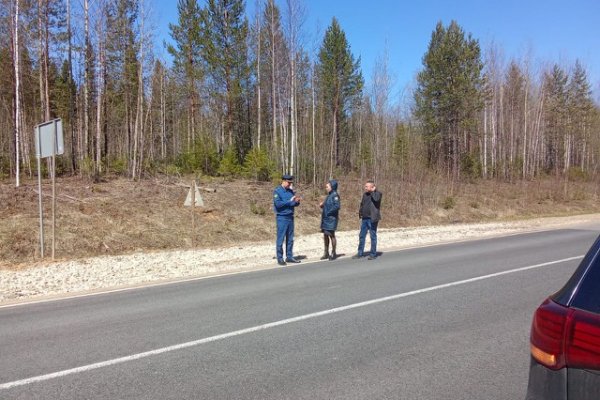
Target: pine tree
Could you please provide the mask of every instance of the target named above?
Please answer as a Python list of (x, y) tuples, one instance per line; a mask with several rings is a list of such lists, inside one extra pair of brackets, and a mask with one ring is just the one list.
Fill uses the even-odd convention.
[(224, 120), (224, 134), (228, 143), (220, 143), (226, 147), (233, 146), (240, 164), (251, 145), (251, 137), (247, 126), (249, 122), (245, 116), (248, 90), (249, 73), (247, 41), (248, 35), (248, 23), (244, 15), (245, 11), (245, 4), (243, 0), (208, 0), (206, 8), (202, 11), (202, 53), (207, 69), (207, 77), (215, 94), (220, 101)]
[(504, 142), (504, 156), (505, 162), (504, 174), (505, 178), (511, 178), (518, 172), (522, 171), (522, 166), (523, 160), (519, 155), (518, 147), (524, 144), (520, 143), (523, 137), (522, 130), (525, 117), (522, 105), (524, 101), (525, 93), (525, 79), (521, 70), (514, 61), (510, 63), (506, 76), (505, 93), (504, 99), (506, 103), (503, 109), (506, 115), (501, 118), (505, 118), (506, 134), (508, 136)]
[(589, 158), (586, 154), (589, 150), (590, 136), (592, 128), (595, 109), (590, 85), (587, 77), (587, 73), (579, 61), (576, 61), (575, 67), (567, 89), (568, 93), (568, 113), (570, 117), (570, 131), (577, 143), (577, 146), (573, 146), (573, 164), (578, 165), (582, 172), (588, 168)]
[(330, 164), (330, 175), (333, 175), (333, 168), (341, 165), (342, 156), (348, 156), (340, 154), (340, 143), (350, 141), (349, 132), (345, 125), (348, 114), (356, 104), (357, 99), (361, 98), (364, 81), (360, 69), (360, 59), (355, 60), (351, 52), (346, 37), (337, 20), (333, 18), (332, 22), (325, 34), (319, 53), (318, 76), (322, 99), (330, 117), (332, 126), (331, 135)]
[(483, 79), (481, 74), (483, 66), (480, 56), (480, 49), (478, 41), (465, 34), (461, 27), (453, 20), (446, 29), (439, 21), (432, 35), (427, 52), (423, 58), (423, 70), (417, 75), (417, 88), (415, 92), (416, 115), (422, 125), (427, 145), (429, 166), (446, 165), (448, 174), (455, 178), (459, 177), (461, 152), (467, 152), (471, 149), (464, 147), (470, 143), (470, 138), (475, 132), (476, 113), (482, 106), (483, 101), (482, 94)]
[(179, 17), (178, 21), (178, 25), (170, 24), (169, 26), (173, 40), (175, 41), (175, 46), (168, 46), (169, 53), (173, 56), (174, 70), (181, 75), (186, 83), (185, 89), (187, 100), (188, 114), (187, 147), (189, 152), (196, 136), (196, 127), (198, 120), (197, 110), (199, 109), (198, 88), (198, 83), (202, 78), (203, 72), (201, 62), (201, 10), (196, 0), (179, 0), (177, 5)]
[(114, 150), (115, 155), (107, 154), (108, 158), (114, 157), (119, 158), (129, 166), (133, 152), (136, 108), (137, 103), (139, 62), (137, 58), (139, 42), (138, 34), (135, 29), (138, 18), (138, 0), (115, 0), (107, 7), (107, 38), (105, 48), (106, 56), (107, 96), (110, 100), (111, 106), (108, 112), (107, 120), (111, 121), (108, 130), (112, 133), (109, 145), (109, 151)]
[(546, 148), (547, 148), (545, 165), (547, 172), (553, 172), (558, 177), (562, 168), (567, 167), (563, 162), (563, 152), (565, 141), (565, 135), (567, 131), (567, 108), (568, 94), (567, 90), (568, 74), (555, 63), (550, 73), (546, 73), (544, 79), (544, 91), (546, 95), (544, 111), (544, 118), (546, 130)]

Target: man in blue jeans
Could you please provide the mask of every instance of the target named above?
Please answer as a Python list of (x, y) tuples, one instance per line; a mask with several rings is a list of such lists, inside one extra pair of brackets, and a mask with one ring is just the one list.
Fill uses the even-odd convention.
[[(279, 265), (284, 266), (288, 263), (299, 263), (300, 261), (294, 258), (293, 253), (294, 231), (294, 210), (300, 203), (301, 197), (294, 192), (292, 188), (293, 176), (286, 174), (282, 176), (282, 184), (276, 187), (273, 193), (273, 205), (276, 216), (277, 235), (276, 244), (276, 249), (277, 261)], [(286, 243), (286, 259), (283, 258), (283, 246), (284, 238)]]
[(359, 240), (358, 251), (356, 255), (351, 258), (356, 259), (364, 257), (364, 250), (367, 231), (370, 233), (371, 246), (368, 258), (369, 260), (373, 260), (377, 258), (377, 226), (381, 218), (380, 209), (381, 205), (382, 193), (377, 190), (374, 181), (368, 180), (364, 186), (364, 190), (359, 209), (359, 217), (361, 220), (361, 227), (359, 235)]

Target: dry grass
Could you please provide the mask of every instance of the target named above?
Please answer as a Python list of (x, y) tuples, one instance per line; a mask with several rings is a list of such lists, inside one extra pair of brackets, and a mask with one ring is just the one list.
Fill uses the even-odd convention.
[[(133, 182), (122, 178), (109, 178), (97, 184), (81, 178), (60, 178), (57, 182), (57, 230), (56, 255), (58, 259), (71, 259), (107, 254), (123, 254), (139, 251), (154, 251), (167, 249), (231, 247), (243, 243), (274, 240), (275, 226), (271, 206), (273, 184), (244, 181), (211, 180), (200, 183), (216, 189), (215, 193), (201, 192), (206, 206), (195, 210), (195, 230), (192, 234), (192, 210), (183, 206), (187, 191), (183, 185), (192, 179), (175, 181), (164, 177)], [(416, 182), (389, 182), (378, 185), (384, 193), (383, 220), (380, 226), (384, 228), (468, 222), (516, 219), (545, 216), (560, 216), (600, 211), (598, 184), (584, 182), (570, 183), (566, 190), (564, 184), (551, 179), (516, 183), (481, 182), (450, 187), (441, 179), (430, 177)], [(0, 268), (15, 269), (30, 265), (39, 260), (39, 227), (37, 181), (24, 181), (19, 189), (9, 182), (0, 183)], [(299, 190), (304, 196), (304, 204), (297, 209), (296, 234), (318, 232), (320, 216), (319, 202), (324, 195), (324, 189), (299, 184)], [(357, 178), (341, 178), (340, 183), (342, 203), (340, 230), (358, 229), (357, 210), (362, 190), (361, 182)], [(51, 187), (48, 181), (43, 184), (46, 243), (46, 255), (50, 254)]]

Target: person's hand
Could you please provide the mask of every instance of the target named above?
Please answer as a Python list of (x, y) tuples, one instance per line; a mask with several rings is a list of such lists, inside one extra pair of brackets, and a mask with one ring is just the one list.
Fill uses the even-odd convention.
[(324, 204), (324, 202), (320, 202), (319, 207), (322, 208), (323, 208)]

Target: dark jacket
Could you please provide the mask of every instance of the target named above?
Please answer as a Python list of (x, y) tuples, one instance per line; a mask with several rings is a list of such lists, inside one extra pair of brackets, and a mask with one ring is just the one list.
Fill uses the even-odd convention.
[(281, 185), (276, 187), (273, 193), (273, 205), (274, 211), (277, 217), (287, 217), (291, 218), (294, 214), (294, 208), (301, 203), (291, 200), (295, 193), (292, 189), (286, 189)]
[(341, 206), (340, 202), (340, 198), (337, 192), (338, 185), (337, 181), (332, 179), (329, 182), (332, 188), (324, 202), (322, 211), (321, 224), (321, 230), (334, 231), (337, 229), (338, 222), (339, 212)]
[(373, 192), (365, 192), (362, 197), (359, 209), (359, 218), (364, 219), (370, 218), (372, 222), (377, 222), (381, 220), (380, 207), (381, 205), (382, 193), (376, 190)]

